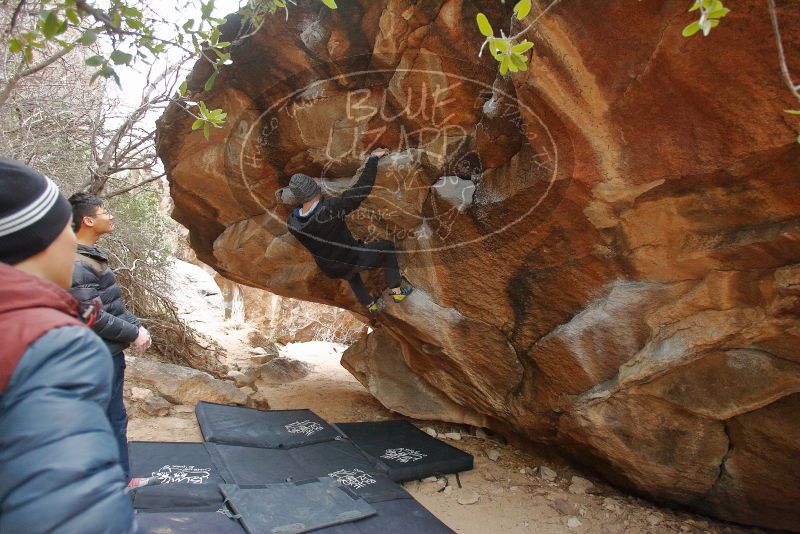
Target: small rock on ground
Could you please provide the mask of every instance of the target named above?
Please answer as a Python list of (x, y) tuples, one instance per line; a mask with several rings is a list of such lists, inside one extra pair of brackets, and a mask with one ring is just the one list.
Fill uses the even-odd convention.
[(557, 472), (550, 468), (544, 465), (539, 467), (539, 476), (543, 479), (551, 482), (556, 480), (557, 476)]
[(469, 505), (476, 504), (480, 499), (480, 495), (476, 492), (472, 491), (463, 494), (459, 496), (457, 502), (461, 505)]
[(562, 498), (557, 498), (552, 502), (552, 506), (561, 514), (565, 516), (576, 516), (579, 512), (579, 508), (577, 504)]
[(594, 484), (590, 481), (584, 478), (577, 476), (573, 476), (571, 479), (571, 483), (568, 489), (570, 493), (577, 494), (585, 494), (591, 492), (594, 488)]
[(251, 386), (255, 381), (257, 377), (247, 375), (239, 371), (230, 371), (227, 375), (229, 379), (233, 380), (237, 387), (242, 387)]
[(486, 454), (489, 459), (495, 462), (499, 460), (500, 456), (501, 456), (499, 451), (495, 449), (491, 449), (491, 450), (486, 451)]

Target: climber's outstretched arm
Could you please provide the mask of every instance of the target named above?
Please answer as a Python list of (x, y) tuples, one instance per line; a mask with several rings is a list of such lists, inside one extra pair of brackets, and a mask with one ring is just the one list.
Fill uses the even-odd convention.
[(354, 185), (339, 196), (331, 199), (331, 209), (339, 212), (343, 215), (354, 211), (369, 195), (374, 184), (377, 173), (378, 159), (388, 152), (382, 149), (373, 152), (369, 157), (357, 181)]

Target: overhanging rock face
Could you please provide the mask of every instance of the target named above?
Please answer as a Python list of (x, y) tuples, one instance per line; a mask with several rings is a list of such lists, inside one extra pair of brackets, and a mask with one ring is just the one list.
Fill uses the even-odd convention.
[[(287, 23), (280, 15), (232, 51), (235, 63), (221, 74), (212, 93), (201, 93), (209, 69), (200, 61), (188, 84), (210, 107), (224, 107), (230, 119), (205, 142), (201, 132), (189, 132), (192, 118), (173, 105), (160, 121), (160, 153), (167, 169), (176, 206), (174, 217), (189, 228), (198, 257), (231, 279), (293, 297), (361, 311), (346, 284), (323, 277), (308, 254), (285, 230), (286, 209), (275, 205), (274, 193), (296, 171), (318, 176), (327, 191), (342, 191), (373, 146), (389, 146), (394, 154), (381, 160), (374, 194), (349, 218), (363, 239), (390, 238), (397, 244), (406, 277), (419, 289), (402, 305), (389, 304), (374, 332), (347, 351), (342, 362), (387, 406), (406, 415), (483, 425), (556, 446), (621, 485), (657, 499), (687, 505), (728, 520), (790, 530), (800, 526), (800, 323), (800, 153), (792, 123), (781, 110), (797, 106), (782, 80), (765, 3), (742, 0), (709, 38), (682, 38), (680, 29), (691, 20), (684, 1), (565, 2), (555, 7), (529, 34), (535, 43), (529, 72), (499, 78), (493, 58), (476, 58), (480, 38), (473, 21), (479, 8), (494, 21), (511, 20), (510, 7), (497, 2), (343, 1), (335, 13), (308, 2), (292, 9)], [(780, 1), (779, 14), (791, 69), (800, 73), (800, 9)], [(377, 291), (383, 282), (379, 274), (367, 280)], [(241, 29), (231, 20), (231, 37)]]

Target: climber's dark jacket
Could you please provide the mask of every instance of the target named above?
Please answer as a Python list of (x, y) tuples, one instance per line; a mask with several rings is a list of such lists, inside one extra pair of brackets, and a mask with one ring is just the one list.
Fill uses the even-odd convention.
[(366, 256), (377, 253), (364, 248), (364, 243), (356, 239), (349, 230), (345, 218), (347, 214), (355, 210), (370, 193), (377, 173), (378, 156), (370, 156), (367, 161), (356, 183), (350, 188), (339, 196), (322, 198), (314, 209), (307, 216), (301, 216), (299, 210), (293, 210), (288, 221), (288, 229), (311, 253), (322, 272), (331, 277), (348, 279), (360, 270), (359, 265), (373, 265)]
[(127, 533), (136, 530), (131, 499), (123, 493), (126, 484), (119, 460), (119, 451), (105, 411), (111, 394), (112, 360), (104, 343), (79, 320), (79, 304), (66, 291), (0, 262), (0, 418), (0, 533)]
[(71, 294), (84, 305), (99, 297), (104, 306), (92, 329), (106, 342), (112, 355), (116, 355), (128, 347), (137, 337), (141, 321), (128, 311), (123, 300), (114, 272), (108, 265), (108, 257), (96, 247), (89, 247), (79, 244), (73, 273)]

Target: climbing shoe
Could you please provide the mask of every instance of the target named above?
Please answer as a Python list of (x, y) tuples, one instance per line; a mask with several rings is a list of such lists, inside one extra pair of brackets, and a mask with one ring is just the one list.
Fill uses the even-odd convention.
[(412, 293), (414, 289), (413, 286), (408, 285), (404, 285), (399, 288), (399, 293), (395, 293), (395, 290), (392, 290), (391, 293), (393, 300), (397, 303), (402, 302), (406, 297)]
[(367, 308), (371, 315), (372, 314), (376, 314), (379, 310), (379, 304), (377, 300), (374, 300)]

